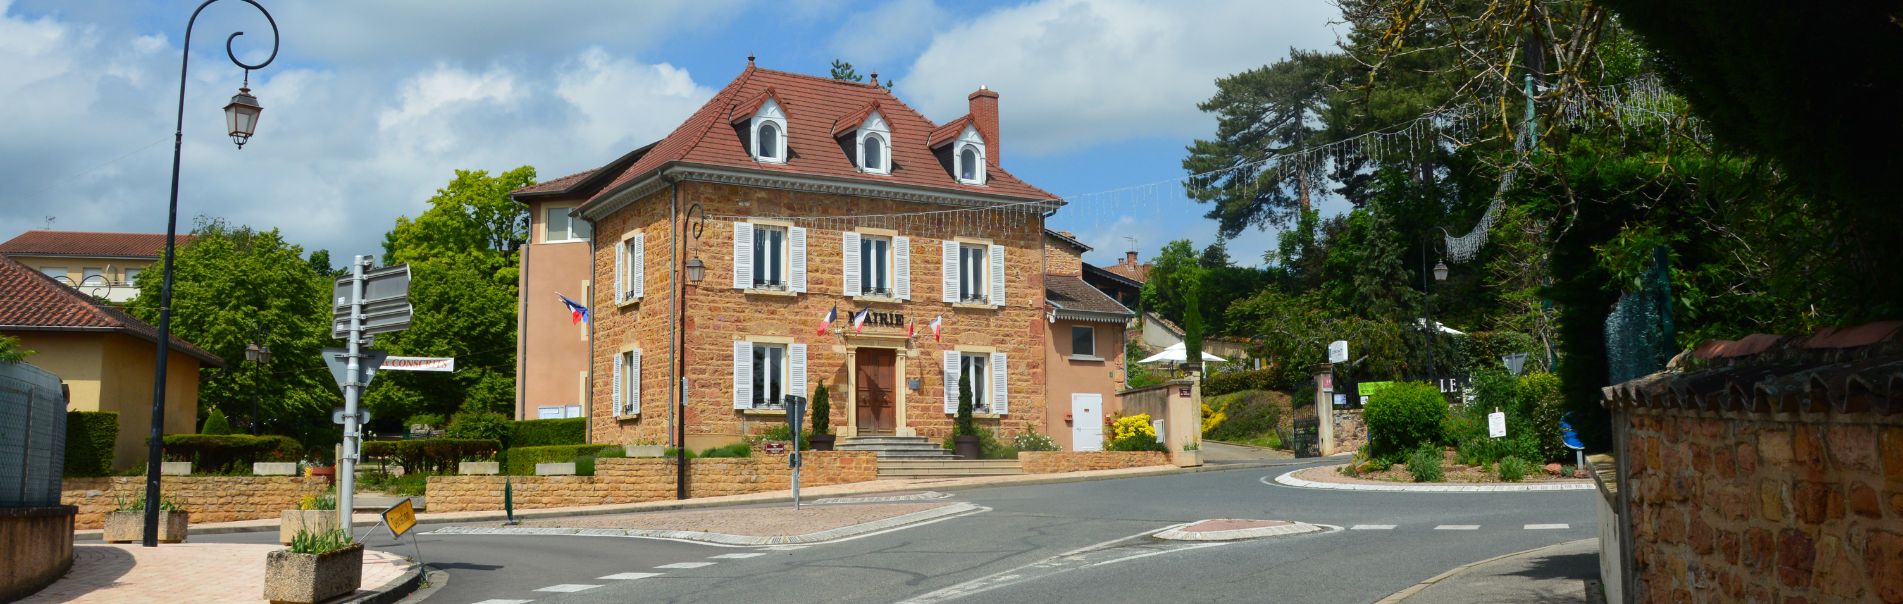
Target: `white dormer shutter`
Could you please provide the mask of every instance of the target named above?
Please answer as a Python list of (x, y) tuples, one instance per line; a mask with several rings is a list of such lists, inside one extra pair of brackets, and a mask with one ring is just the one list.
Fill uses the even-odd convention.
[(734, 346), (734, 358), (733, 405), (735, 409), (746, 409), (751, 408), (752, 382), (752, 343), (747, 341), (735, 341)]
[(627, 272), (629, 282), (627, 286), (628, 299), (639, 299), (645, 296), (645, 234), (637, 232), (629, 242), (628, 255), (629, 268)]
[(954, 303), (959, 300), (959, 244), (952, 240), (944, 240), (942, 244), (942, 271), (943, 302)]
[(807, 345), (800, 343), (795, 343), (788, 346), (789, 367), (788, 386), (788, 393), (794, 395), (803, 397), (808, 396), (807, 390)]
[(958, 402), (960, 354), (954, 350), (948, 350), (943, 352), (944, 374), (944, 404), (946, 413), (954, 415), (958, 412), (959, 400)]
[(910, 266), (910, 252), (909, 237), (903, 236), (895, 236), (892, 240), (894, 263), (894, 294), (897, 299), (909, 301), (911, 296), (910, 281), (911, 277)]
[(613, 280), (614, 286), (613, 290), (614, 300), (618, 303), (624, 300), (624, 294), (625, 290), (624, 281), (625, 268), (626, 264), (625, 257), (627, 253), (625, 240), (615, 245), (613, 251)]
[(745, 222), (734, 222), (733, 249), (733, 284), (736, 289), (750, 289), (753, 284), (753, 267), (752, 263), (753, 239), (753, 224)]
[(991, 354), (992, 386), (992, 412), (999, 415), (1008, 415), (1007, 378), (1008, 374), (1006, 353), (1000, 352), (995, 352)]
[(995, 306), (1005, 306), (1005, 249), (1003, 245), (989, 245), (991, 283), (990, 284), (990, 303)]
[(641, 351), (637, 349), (629, 352), (628, 365), (626, 371), (629, 376), (624, 414), (631, 415), (637, 415), (641, 413)]
[(860, 256), (861, 234), (849, 231), (843, 233), (842, 239), (843, 277), (843, 295), (850, 297), (862, 295), (861, 285)]
[(804, 294), (807, 290), (807, 230), (802, 227), (788, 227), (790, 254), (789, 263), (790, 291)]
[(621, 415), (624, 397), (623, 388), (623, 379), (624, 371), (622, 354), (617, 352), (613, 358), (611, 374), (612, 405), (616, 416)]

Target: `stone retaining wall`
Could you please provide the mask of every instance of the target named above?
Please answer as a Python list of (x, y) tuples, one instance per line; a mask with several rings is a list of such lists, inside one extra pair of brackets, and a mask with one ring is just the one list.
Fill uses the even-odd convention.
[(69, 506), (51, 507), (0, 508), (0, 559), (6, 562), (0, 565), (0, 602), (10, 602), (24, 597), (56, 581), (71, 568), (73, 555), (73, 524), (75, 509)]
[[(162, 479), (162, 496), (172, 500), (191, 513), (192, 523), (204, 523), (276, 518), (285, 510), (296, 509), (299, 500), (306, 495), (321, 494), (329, 487), (329, 479), (297, 476), (167, 476)], [(115, 509), (120, 498), (132, 499), (144, 497), (145, 479), (142, 475), (112, 477), (70, 477), (63, 480), (61, 503), (78, 507), (75, 523), (77, 529), (103, 528), (105, 514)]]
[[(428, 479), (429, 508), (433, 512), (502, 510), (505, 477), (512, 486), (514, 508), (524, 509), (617, 504), (673, 499), (676, 495), (677, 470), (673, 458), (612, 458), (596, 460), (595, 476), (433, 476)], [(790, 489), (791, 473), (786, 456), (756, 453), (752, 458), (713, 458), (689, 460), (689, 485), (691, 497), (711, 497)], [(877, 459), (873, 452), (806, 451), (801, 486), (818, 486), (875, 480), (877, 476)]]
[(1153, 451), (1138, 451), (1134, 452), (1020, 452), (1018, 455), (1024, 474), (1042, 474), (1166, 465), (1171, 463), (1167, 453)]

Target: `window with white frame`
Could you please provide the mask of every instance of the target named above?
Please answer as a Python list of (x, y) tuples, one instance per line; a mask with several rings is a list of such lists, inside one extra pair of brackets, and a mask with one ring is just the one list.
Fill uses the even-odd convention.
[(733, 286), (737, 289), (753, 291), (802, 293), (806, 292), (806, 229), (778, 224), (761, 224), (749, 222), (735, 222), (733, 234)]
[(126, 285), (132, 285), (136, 283), (137, 277), (141, 274), (143, 269), (135, 268), (129, 268), (124, 271), (125, 278), (124, 280)]
[(786, 117), (776, 100), (767, 99), (755, 113), (750, 125), (751, 139), (751, 148), (754, 158), (758, 161), (772, 163), (783, 163), (787, 160)]
[(67, 274), (67, 268), (60, 266), (44, 266), (39, 269), (43, 274), (54, 279), (59, 280), (64, 283), (70, 283)]
[(959, 263), (958, 276), (959, 292), (958, 301), (968, 303), (987, 303), (990, 289), (988, 281), (988, 262), (986, 245), (960, 244), (959, 249)]
[(856, 140), (857, 165), (862, 171), (877, 174), (889, 174), (891, 170), (891, 135), (890, 128), (879, 112), (873, 111), (857, 129)]
[(614, 247), (614, 290), (616, 302), (629, 302), (641, 299), (644, 295), (645, 235), (641, 231), (625, 235)]
[(1096, 357), (1095, 344), (1095, 331), (1093, 326), (1071, 326), (1072, 357)]
[(544, 243), (551, 243), (588, 240), (591, 233), (590, 224), (578, 217), (569, 216), (569, 212), (575, 208), (572, 206), (545, 207), (544, 222), (545, 228)]
[(969, 385), (974, 413), (989, 413), (991, 409), (988, 384), (991, 379), (991, 372), (989, 367), (990, 355), (983, 353), (961, 353), (959, 377), (961, 386)]
[(1008, 358), (1005, 352), (984, 352), (944, 350), (944, 410), (948, 415), (957, 413), (959, 402), (958, 394), (961, 387), (968, 388), (971, 393), (974, 412), (1008, 415)]
[(784, 227), (756, 225), (753, 230), (752, 260), (753, 272), (753, 288), (758, 289), (783, 290), (787, 287), (785, 281), (787, 250), (787, 231)]
[(974, 127), (967, 126), (956, 142), (953, 148), (953, 164), (954, 174), (960, 183), (978, 185), (986, 184), (985, 143)]
[(615, 414), (619, 416), (637, 415), (641, 413), (641, 352), (637, 350), (626, 350), (618, 353), (615, 357), (612, 369), (612, 394), (615, 406)]
[(753, 347), (752, 368), (753, 373), (752, 388), (752, 403), (754, 408), (778, 407), (783, 405), (787, 379), (787, 346), (778, 344), (755, 343)]
[(96, 285), (107, 285), (108, 283), (104, 274), (104, 270), (99, 267), (83, 267), (82, 272), (81, 285), (85, 285), (89, 286)]
[(884, 236), (862, 235), (860, 239), (859, 261), (860, 291), (862, 295), (892, 297), (892, 239)]
[(735, 342), (734, 371), (734, 407), (739, 410), (758, 409), (783, 409), (787, 395), (803, 395), (806, 378), (806, 345), (781, 341), (771, 342), (742, 340)]

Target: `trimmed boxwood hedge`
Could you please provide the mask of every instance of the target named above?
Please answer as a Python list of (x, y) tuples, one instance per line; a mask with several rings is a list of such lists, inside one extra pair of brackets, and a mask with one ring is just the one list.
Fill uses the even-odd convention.
[(112, 472), (115, 455), (115, 447), (118, 431), (118, 412), (100, 412), (68, 411), (67, 418), (63, 476), (106, 476)]
[(565, 419), (528, 420), (513, 422), (511, 433), (506, 446), (513, 448), (558, 445), (576, 445), (585, 443), (586, 418), (569, 418)]
[(175, 461), (191, 461), (194, 473), (249, 473), (253, 462), (291, 462), (301, 460), (304, 447), (296, 440), (287, 436), (216, 435), (204, 434), (174, 434), (163, 436), (163, 450), (165, 458)]
[(1375, 392), (1364, 407), (1363, 417), (1369, 431), (1370, 455), (1392, 461), (1399, 461), (1420, 448), (1438, 446), (1442, 438), (1443, 423), (1448, 418), (1449, 408), (1446, 400), (1434, 385), (1418, 382), (1402, 382)]
[(578, 445), (559, 445), (509, 448), (505, 453), (505, 473), (512, 475), (534, 475), (536, 463), (555, 463), (572, 461), (579, 457), (590, 456), (599, 451), (623, 448), (620, 444), (580, 444)]
[(494, 457), (501, 449), (500, 442), (490, 439), (465, 439), (436, 438), (396, 441), (364, 441), (363, 453), (366, 458), (386, 460), (401, 466), (406, 474), (422, 472), (437, 473), (454, 473), (459, 462), (485, 460)]

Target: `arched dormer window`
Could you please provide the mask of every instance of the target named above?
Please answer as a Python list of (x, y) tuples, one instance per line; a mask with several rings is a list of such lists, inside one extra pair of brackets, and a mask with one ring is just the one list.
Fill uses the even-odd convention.
[(953, 150), (953, 167), (956, 178), (962, 184), (983, 185), (986, 181), (985, 143), (975, 128), (967, 126), (954, 145)]
[(876, 174), (889, 174), (891, 170), (891, 136), (890, 127), (879, 112), (873, 111), (856, 130), (856, 164), (864, 172)]
[(756, 161), (772, 163), (784, 163), (787, 159), (786, 115), (777, 102), (769, 98), (762, 103), (751, 119), (750, 124), (751, 137), (750, 148)]

